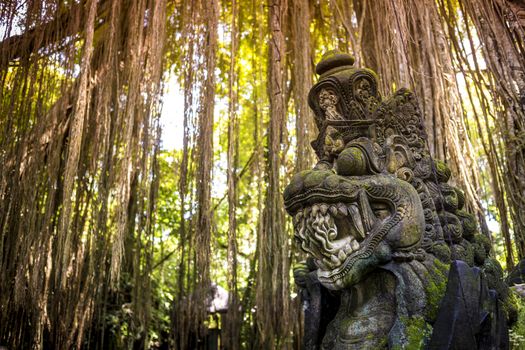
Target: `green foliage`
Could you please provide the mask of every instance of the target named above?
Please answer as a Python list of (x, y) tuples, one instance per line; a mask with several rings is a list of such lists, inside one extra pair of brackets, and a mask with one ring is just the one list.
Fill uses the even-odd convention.
[(510, 329), (509, 333), (511, 348), (517, 350), (525, 350), (525, 300), (513, 293), (511, 295), (512, 302), (517, 306), (518, 318), (516, 324)]

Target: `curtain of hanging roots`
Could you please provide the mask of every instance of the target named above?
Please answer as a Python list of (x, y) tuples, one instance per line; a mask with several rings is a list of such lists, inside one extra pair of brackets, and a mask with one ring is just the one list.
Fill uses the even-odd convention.
[(228, 109), (227, 162), (228, 208), (228, 243), (227, 252), (228, 274), (228, 282), (229, 297), (228, 301), (229, 309), (223, 323), (223, 334), (224, 345), (226, 349), (234, 350), (240, 348), (240, 330), (242, 321), (239, 317), (239, 306), (237, 272), (238, 266), (237, 257), (237, 216), (236, 211), (238, 200), (238, 182), (237, 173), (239, 152), (238, 151), (239, 146), (238, 137), (239, 132), (238, 121), (238, 95), (239, 90), (238, 81), (238, 71), (239, 67), (237, 61), (239, 42), (239, 4), (236, 0), (232, 0), (231, 6), (230, 39), (230, 64), (228, 78)]
[(512, 266), (514, 262), (513, 241), (510, 234), (513, 230), (519, 260), (523, 258), (525, 250), (525, 227), (524, 206), (525, 176), (523, 144), (525, 105), (525, 61), (523, 52), (525, 33), (523, 25), (519, 20), (518, 13), (525, 10), (525, 6), (504, 1), (481, 1), (467, 0), (456, 2), (443, 0), (439, 2), (442, 16), (449, 27), (450, 41), (453, 47), (457, 62), (457, 68), (464, 80), (466, 100), (470, 105), (473, 122), (472, 132), (476, 135), (488, 167), (491, 183), (486, 185), (492, 188), (495, 205), (498, 211), (507, 258), (507, 266)]
[[(496, 150), (494, 162), (499, 169), (499, 181), (494, 181), (501, 188), (494, 188), (494, 192), (499, 192), (503, 194), (498, 207), (502, 224), (511, 227), (514, 234), (516, 250), (519, 259), (525, 258), (525, 149), (524, 145), (525, 121), (525, 28), (519, 17), (519, 13), (525, 13), (525, 5), (501, 0), (497, 1), (463, 0), (459, 2), (462, 13), (472, 21), (472, 26), (468, 27), (470, 42), (470, 51), (474, 52), (473, 31), (481, 44), (481, 52), (487, 71), (484, 75), (478, 75), (482, 67), (476, 66), (478, 74), (474, 83), (479, 89), (483, 89), (490, 94), (491, 104), (488, 104), (490, 117), (494, 122), (495, 134), (500, 135), (498, 139), (501, 143)], [(502, 227), (507, 248), (507, 265), (512, 266), (513, 256), (512, 243), (508, 228)], [(485, 127), (490, 126), (486, 122)]]
[[(93, 321), (92, 317), (103, 303), (101, 292), (109, 277), (116, 286), (125, 251), (124, 240), (136, 240), (152, 226), (151, 205), (155, 197), (153, 179), (155, 150), (159, 141), (156, 123), (165, 23), (165, 1), (93, 0), (78, 2), (40, 1), (13, 1), (0, 5), (0, 25), (3, 35), (0, 44), (0, 165), (0, 261), (2, 273), (0, 277), (0, 343), (10, 344), (14, 348), (67, 348), (81, 346)], [(136, 303), (138, 328), (146, 322), (144, 293)], [(129, 210), (136, 208), (131, 216)]]
[(317, 130), (314, 124), (314, 119), (313, 114), (308, 104), (308, 94), (309, 90), (313, 84), (312, 53), (310, 33), (310, 12), (308, 0), (290, 0), (289, 5), (289, 14), (290, 36), (292, 75), (291, 77), (296, 118), (296, 135), (297, 139), (296, 152), (296, 171), (300, 171), (310, 168), (314, 160), (314, 153), (309, 143), (315, 139), (315, 134)]
[(173, 340), (176, 348), (181, 349), (187, 348), (189, 328), (189, 298), (186, 280), (190, 274), (190, 267), (192, 226), (187, 217), (193, 217), (190, 206), (186, 203), (192, 203), (192, 195), (194, 186), (192, 172), (193, 167), (192, 152), (195, 143), (193, 134), (190, 130), (196, 130), (195, 114), (192, 108), (194, 101), (194, 83), (195, 79), (194, 72), (201, 71), (194, 59), (195, 46), (198, 41), (198, 33), (193, 30), (193, 24), (196, 18), (195, 9), (189, 2), (182, 2), (179, 8), (176, 8), (175, 13), (179, 12), (181, 21), (181, 36), (186, 40), (180, 43), (183, 57), (182, 64), (182, 69), (184, 92), (184, 111), (182, 157), (178, 188), (180, 204), (179, 248), (178, 246), (179, 260), (177, 284), (178, 288), (172, 306), (172, 327), (174, 331)]
[(175, 13), (180, 13), (182, 35), (174, 39), (175, 44), (182, 48), (182, 69), (184, 93), (184, 126), (183, 147), (179, 182), (180, 210), (181, 225), (178, 251), (180, 255), (179, 265), (177, 298), (173, 301), (172, 319), (175, 347), (183, 349), (197, 346), (197, 341), (202, 342), (206, 334), (207, 305), (211, 295), (210, 260), (213, 219), (211, 204), (211, 184), (213, 160), (213, 130), (216, 80), (215, 73), (218, 45), (219, 2), (215, 0), (210, 3), (203, 1), (183, 1), (176, 6)]
[(193, 326), (196, 334), (202, 337), (206, 332), (204, 321), (207, 315), (207, 301), (210, 297), (211, 285), (209, 268), (210, 264), (212, 220), (211, 201), (211, 180), (213, 160), (213, 128), (214, 112), (216, 55), (217, 51), (219, 9), (218, 0), (203, 1), (202, 6), (203, 10), (204, 38), (205, 42), (204, 51), (204, 66), (206, 74), (201, 91), (201, 102), (199, 108), (199, 121), (197, 144), (197, 166), (196, 199), (198, 204), (195, 237), (195, 253), (196, 257), (195, 266), (195, 297)]
[(281, 155), (281, 142), (283, 142), (283, 129), (286, 118), (285, 79), (285, 36), (284, 29), (286, 9), (286, 0), (269, 0), (268, 5), (268, 16), (270, 35), (269, 39), (268, 78), (267, 86), (270, 106), (270, 118), (268, 128), (268, 153), (267, 157), (268, 187), (263, 216), (263, 226), (258, 239), (258, 265), (256, 298), (257, 312), (256, 319), (258, 332), (257, 337), (257, 346), (262, 349), (285, 348), (291, 344), (285, 342), (290, 330), (289, 317), (289, 286), (288, 239), (284, 224), (284, 215), (282, 202), (280, 173), (282, 164)]

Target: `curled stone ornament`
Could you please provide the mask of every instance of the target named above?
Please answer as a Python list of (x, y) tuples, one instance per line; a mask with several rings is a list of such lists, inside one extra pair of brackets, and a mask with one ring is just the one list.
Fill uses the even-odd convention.
[[(488, 238), (478, 233), (475, 217), (464, 210), (464, 193), (448, 183), (450, 172), (446, 164), (432, 159), (427, 146), (422, 119), (415, 97), (408, 89), (402, 89), (383, 100), (377, 91), (377, 77), (371, 70), (355, 68), (351, 56), (332, 51), (318, 64), (316, 72), (322, 76), (310, 91), (309, 99), (319, 131), (318, 139), (312, 143), (320, 160), (314, 168), (295, 175), (283, 193), (287, 212), (293, 217), (295, 243), (308, 255), (308, 260), (295, 264), (294, 277), (303, 297), (305, 313), (305, 349), (391, 349), (414, 348), (451, 349), (508, 348), (507, 317), (514, 312), (497, 261), (491, 258)], [(466, 310), (475, 303), (474, 313)]]

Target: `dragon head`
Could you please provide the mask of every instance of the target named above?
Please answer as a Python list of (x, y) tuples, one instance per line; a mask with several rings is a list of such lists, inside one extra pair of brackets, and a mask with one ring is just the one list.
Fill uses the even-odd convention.
[(314, 259), (319, 281), (326, 287), (332, 289), (343, 289), (360, 282), (369, 272), (395, 258), (413, 256), (420, 250), (425, 234), (425, 215), (418, 192), (410, 182), (414, 177), (415, 162), (412, 155), (412, 149), (420, 140), (410, 140), (388, 123), (377, 89), (376, 74), (369, 70), (352, 68), (353, 60), (349, 55), (331, 52), (317, 65), (317, 71), (321, 76), (320, 81), (312, 88), (309, 98), (310, 105), (316, 113), (316, 122), (320, 131), (318, 139), (312, 143), (320, 160), (313, 170), (304, 171), (294, 176), (284, 192), (285, 205), (288, 212), (293, 218), (295, 239), (300, 248)]
[(425, 219), (417, 191), (407, 182), (385, 173), (375, 173), (365, 165), (359, 176), (353, 176), (343, 169), (347, 166), (342, 164), (356, 157), (363, 159), (367, 157), (366, 148), (349, 146), (336, 159), (336, 168), (329, 170), (311, 170), (302, 172), (294, 176), (284, 193), (285, 203), (288, 212), (293, 218), (295, 232), (294, 236), (298, 245), (314, 259), (319, 280), (325, 287), (332, 289), (343, 289), (359, 282), (369, 272), (378, 266), (392, 260), (393, 254), (416, 252), (420, 247), (425, 228)]

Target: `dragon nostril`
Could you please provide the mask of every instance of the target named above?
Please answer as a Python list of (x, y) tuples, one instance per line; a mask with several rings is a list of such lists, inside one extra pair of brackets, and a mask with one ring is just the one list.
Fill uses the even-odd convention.
[(325, 179), (323, 183), (323, 187), (329, 190), (334, 190), (338, 188), (340, 181), (340, 177), (334, 174), (334, 175), (329, 176)]
[(305, 189), (309, 189), (317, 186), (321, 184), (324, 180), (326, 178), (331, 175), (333, 175), (333, 172), (328, 170), (315, 170), (310, 172), (304, 176), (304, 180), (303, 184)]
[(388, 204), (383, 202), (374, 202), (370, 204), (373, 214), (379, 219), (382, 220), (392, 215), (392, 210)]

